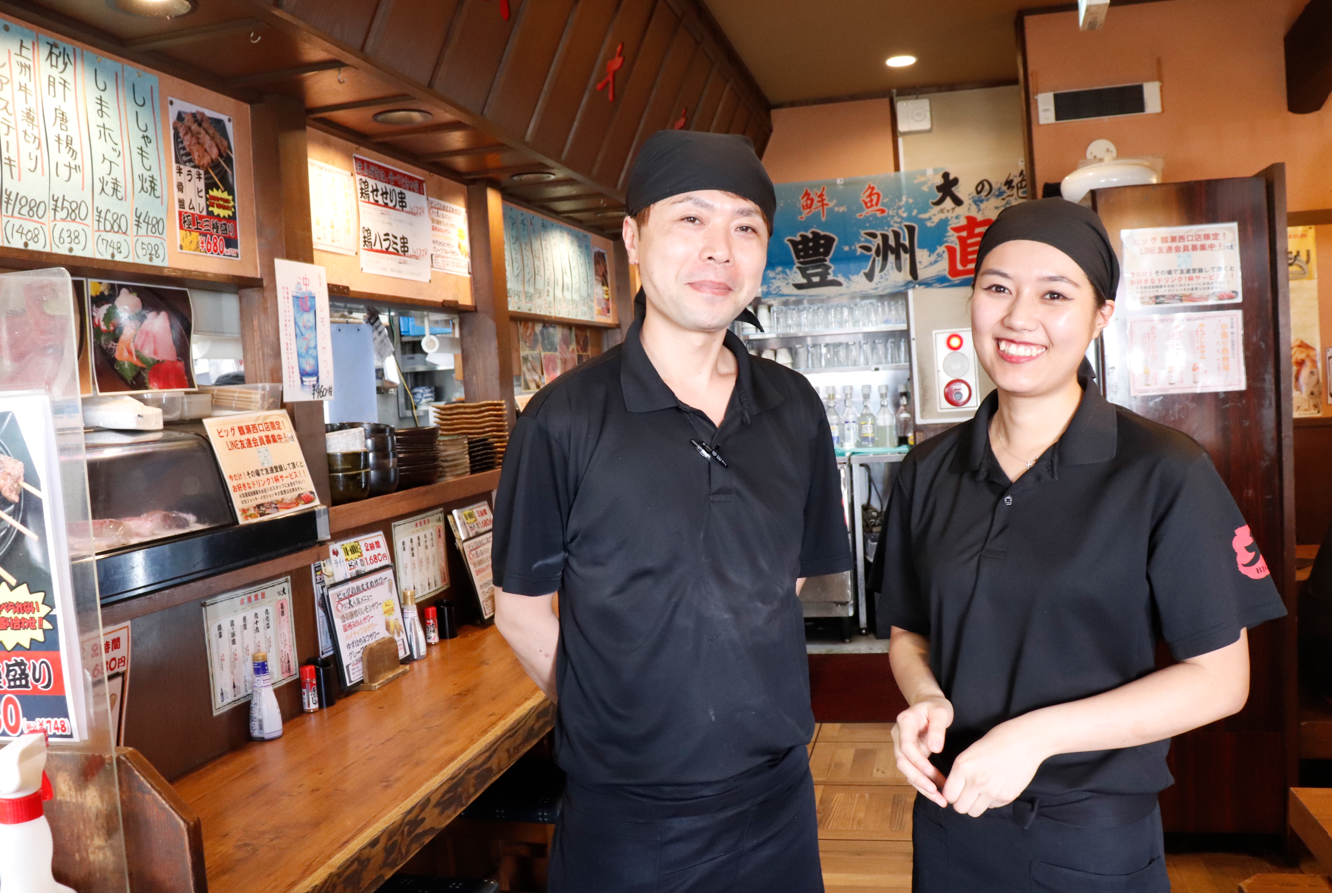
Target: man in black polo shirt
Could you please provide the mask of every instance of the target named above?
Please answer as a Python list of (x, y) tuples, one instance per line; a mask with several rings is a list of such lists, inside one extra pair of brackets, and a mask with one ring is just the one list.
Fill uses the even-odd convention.
[(728, 326), (759, 292), (775, 203), (774, 189), (746, 137), (663, 131), (646, 141), (629, 179), (623, 235), (630, 262), (638, 265), (643, 285), (625, 342), (561, 377), (534, 396), (515, 426), (498, 490), (494, 551), (498, 626), (531, 676), (558, 703), (556, 754), (569, 779), (551, 859), (549, 889), (555, 893), (632, 893), (636, 891), (822, 891), (813, 790), (805, 747), (813, 733), (799, 586), (803, 577), (846, 571), (851, 563), (832, 440), (820, 399), (802, 375), (750, 355)]

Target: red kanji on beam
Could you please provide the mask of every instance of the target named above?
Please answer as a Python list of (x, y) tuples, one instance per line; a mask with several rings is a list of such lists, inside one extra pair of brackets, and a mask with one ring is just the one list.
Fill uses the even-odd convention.
[(687, 107), (683, 107), (681, 111), (679, 119), (674, 122), (673, 127), (674, 130), (681, 130), (685, 128), (687, 123)]
[(615, 56), (606, 63), (606, 76), (595, 86), (598, 92), (608, 87), (608, 101), (613, 103), (615, 98), (615, 75), (623, 66), (625, 62), (623, 54), (623, 41), (617, 47)]
[(500, 12), (503, 20), (508, 21), (510, 18), (511, 13), (510, 4), (510, 0), (499, 0)]

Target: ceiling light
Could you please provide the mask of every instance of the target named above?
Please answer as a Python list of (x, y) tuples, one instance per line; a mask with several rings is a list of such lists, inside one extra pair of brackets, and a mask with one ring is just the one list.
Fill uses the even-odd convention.
[(886, 59), (886, 64), (890, 67), (897, 68), (906, 67), (915, 64), (917, 57), (910, 55), (896, 55)]
[(534, 171), (530, 172), (522, 172), (511, 175), (509, 179), (513, 182), (539, 182), (552, 180), (557, 177), (554, 173), (547, 171)]
[(197, 6), (196, 0), (106, 0), (106, 5), (111, 8), (127, 14), (143, 17), (178, 17), (194, 12)]
[(420, 124), (430, 120), (433, 116), (430, 112), (417, 109), (390, 109), (373, 114), (373, 120), (378, 123), (395, 126), (403, 126)]

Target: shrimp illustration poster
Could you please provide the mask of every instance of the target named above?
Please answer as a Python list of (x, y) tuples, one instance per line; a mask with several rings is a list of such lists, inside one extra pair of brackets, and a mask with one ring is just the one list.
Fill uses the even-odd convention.
[[(190, 350), (193, 316), (189, 293), (186, 289), (94, 280), (86, 281), (87, 330), (92, 362), (92, 380), (97, 394), (117, 394), (192, 389), (195, 385)], [(76, 291), (86, 284), (75, 280)]]
[(172, 131), (178, 247), (180, 251), (233, 259), (240, 258), (235, 171), (233, 123), (230, 117), (169, 96), (168, 101), (168, 119)]

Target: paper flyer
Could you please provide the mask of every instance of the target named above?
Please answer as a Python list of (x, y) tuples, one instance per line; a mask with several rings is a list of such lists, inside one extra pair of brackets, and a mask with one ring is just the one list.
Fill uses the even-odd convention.
[(327, 589), (330, 611), (345, 685), (350, 686), (362, 682), (364, 675), (361, 659), (365, 647), (379, 639), (394, 638), (400, 659), (407, 657), (407, 642), (392, 567), (331, 586)]
[(213, 714), (217, 714), (249, 699), (253, 683), (253, 653), (267, 652), (270, 675), (276, 687), (297, 677), (299, 672), (296, 649), (290, 576), (264, 584), (232, 592), (203, 602), (203, 615), (207, 646)]
[(308, 163), (310, 182), (312, 235), (315, 249), (338, 254), (353, 256), (357, 254), (357, 208), (354, 175), (349, 171), (311, 159)]
[(431, 226), (424, 179), (380, 162), (354, 155), (360, 231), (359, 250), (361, 271), (410, 280), (429, 282), (431, 274)]
[(334, 370), (326, 271), (322, 266), (275, 258), (275, 265), (283, 377), (283, 402), (332, 399), (334, 392)]
[(235, 170), (233, 123), (230, 117), (170, 96), (168, 100), (168, 120), (172, 131), (178, 247), (180, 251), (233, 259), (240, 258)]
[(227, 485), (239, 521), (243, 525), (316, 506), (319, 502), (300, 447), (285, 409), (207, 418), (202, 420)]
[(470, 254), (466, 208), (430, 197), (429, 202), (432, 238), (431, 247), (431, 266), (432, 270), (470, 277)]
[(1246, 384), (1243, 350), (1243, 324), (1241, 311), (1234, 311), (1162, 314), (1130, 318), (1127, 324), (1130, 391), (1133, 396), (1181, 393), (1197, 393), (1245, 390)]
[(1126, 310), (1163, 305), (1196, 305), (1238, 303), (1243, 299), (1237, 223), (1230, 222), (1196, 226), (1126, 229), (1122, 231), (1122, 271), (1117, 305)]

